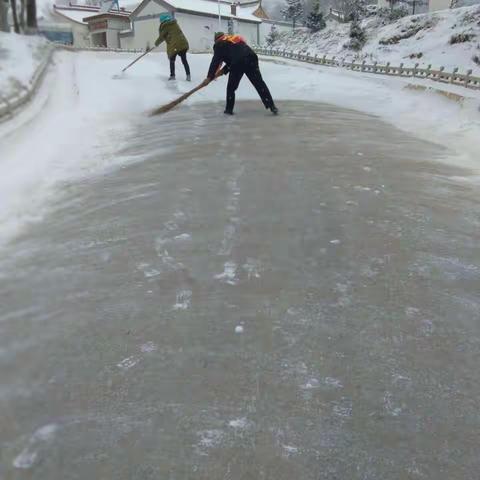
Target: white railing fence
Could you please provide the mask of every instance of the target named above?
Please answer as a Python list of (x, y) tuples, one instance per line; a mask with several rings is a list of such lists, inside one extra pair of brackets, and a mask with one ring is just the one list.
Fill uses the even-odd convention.
[(418, 62), (412, 67), (407, 67), (402, 63), (398, 66), (393, 66), (389, 62), (383, 65), (377, 63), (369, 64), (365, 61), (358, 63), (333, 56), (329, 58), (325, 55), (310, 55), (309, 53), (295, 52), (285, 50), (261, 48), (256, 48), (256, 52), (261, 55), (291, 59), (304, 62), (322, 65), (349, 69), (354, 71), (386, 75), (416, 78), (422, 78), (444, 83), (452, 84), (472, 89), (480, 89), (480, 77), (472, 76), (472, 70), (469, 70), (464, 74), (459, 73), (459, 69), (455, 68), (452, 72), (447, 72), (443, 66), (435, 70), (430, 64), (427, 68), (419, 68)]

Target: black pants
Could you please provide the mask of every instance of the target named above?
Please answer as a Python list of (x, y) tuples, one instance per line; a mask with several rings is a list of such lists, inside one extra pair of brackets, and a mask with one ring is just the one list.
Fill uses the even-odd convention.
[(180, 56), (182, 62), (187, 76), (190, 75), (190, 68), (187, 59), (187, 50), (184, 51), (176, 53), (169, 59), (170, 61), (170, 74), (171, 76), (175, 76), (175, 63), (177, 55)]
[(271, 94), (266, 84), (263, 79), (259, 68), (258, 57), (255, 55), (250, 55), (240, 62), (231, 66), (227, 87), (226, 110), (233, 111), (235, 103), (235, 93), (244, 74), (245, 74), (257, 91), (266, 109), (267, 108), (271, 108), (274, 104)]

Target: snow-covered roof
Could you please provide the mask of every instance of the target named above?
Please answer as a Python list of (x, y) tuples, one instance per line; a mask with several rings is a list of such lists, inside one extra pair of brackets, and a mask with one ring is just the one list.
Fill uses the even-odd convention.
[[(170, 4), (174, 9), (191, 11), (213, 15), (218, 15), (218, 2), (210, 0), (167, 0), (166, 3)], [(261, 21), (253, 15), (254, 8), (250, 6), (247, 7), (237, 6), (237, 14), (232, 16), (231, 9), (231, 3), (220, 2), (220, 12), (223, 17), (235, 17), (242, 19), (257, 22)], [(256, 7), (258, 8), (258, 3)]]
[[(210, 16), (218, 16), (219, 10), (219, 3), (215, 0), (159, 0), (156, 2), (163, 5), (168, 9), (173, 11), (190, 12), (198, 13)], [(223, 18), (233, 18), (251, 22), (260, 23), (261, 19), (252, 14), (260, 5), (260, 1), (254, 4), (252, 3), (242, 6), (241, 4), (237, 6), (237, 11), (236, 15), (232, 15), (231, 10), (231, 2), (227, 1), (220, 1), (220, 13)], [(137, 8), (134, 12), (134, 14), (142, 9), (150, 0), (144, 0)]]
[[(91, 17), (96, 16), (100, 14), (100, 7), (96, 6), (91, 6), (75, 5), (73, 6), (53, 5), (53, 11), (69, 20), (77, 23), (86, 25), (87, 24), (85, 20)], [(122, 10), (119, 12), (115, 10), (110, 13), (117, 14), (128, 17), (131, 12), (127, 10)]]
[(53, 5), (54, 12), (66, 18), (67, 19), (80, 24), (86, 24), (83, 20), (88, 17), (93, 16), (98, 14), (99, 8), (97, 7), (93, 7), (88, 9), (84, 8), (79, 8)]

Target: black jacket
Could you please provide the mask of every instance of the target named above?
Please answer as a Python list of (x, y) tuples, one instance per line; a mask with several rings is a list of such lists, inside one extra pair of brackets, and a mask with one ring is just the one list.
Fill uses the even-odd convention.
[(243, 41), (238, 41), (237, 43), (227, 40), (221, 39), (214, 44), (214, 55), (209, 68), (208, 74), (208, 78), (213, 79), (218, 69), (223, 62), (229, 70), (239, 64), (243, 63), (247, 58), (254, 56), (256, 57), (256, 53)]

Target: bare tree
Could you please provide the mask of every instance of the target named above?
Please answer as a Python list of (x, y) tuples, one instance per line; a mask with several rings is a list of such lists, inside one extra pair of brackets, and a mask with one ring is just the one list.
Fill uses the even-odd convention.
[(7, 32), (9, 31), (8, 22), (8, 3), (4, 0), (0, 0), (0, 31)]
[(27, 27), (30, 32), (32, 31), (36, 31), (38, 27), (37, 26), (37, 17), (36, 0), (26, 0), (27, 25)]
[(25, 14), (26, 0), (20, 0), (20, 11), (19, 20), (20, 30), (21, 32), (25, 32)]
[(303, 17), (304, 13), (304, 9), (301, 0), (286, 0), (286, 4), (282, 12), (283, 15), (286, 20), (292, 20), (293, 24), (294, 30), (296, 25), (297, 20), (299, 20)]
[(20, 33), (20, 28), (17, 13), (17, 9), (16, 0), (10, 0), (11, 7), (12, 11), (12, 15), (14, 27), (14, 32), (16, 33)]
[(336, 2), (337, 8), (342, 12), (344, 16), (344, 20), (348, 22), (350, 21), (357, 20), (363, 17), (365, 13), (365, 0), (340, 0)]

